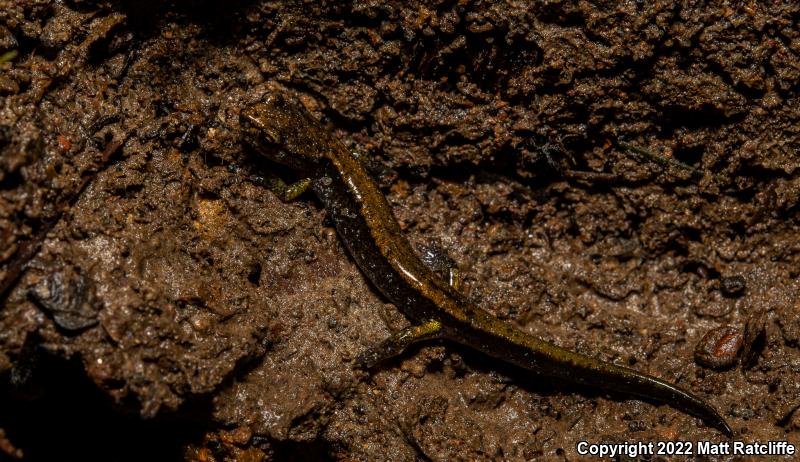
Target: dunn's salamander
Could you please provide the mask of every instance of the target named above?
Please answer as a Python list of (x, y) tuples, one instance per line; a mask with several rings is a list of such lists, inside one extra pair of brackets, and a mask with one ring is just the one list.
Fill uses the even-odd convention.
[(668, 382), (633, 370), (567, 350), (525, 333), (466, 300), (452, 284), (448, 284), (417, 256), (404, 236), (384, 195), (358, 159), (331, 133), (323, 128), (306, 110), (287, 96), (276, 92), (245, 108), (240, 115), (246, 140), (260, 152), (275, 161), (297, 170), (308, 179), (285, 191), (286, 200), (295, 197), (310, 186), (326, 208), (342, 240), (360, 269), (384, 295), (409, 317), (420, 324), (404, 329), (364, 354), (359, 360), (368, 366), (400, 353), (410, 344), (424, 339), (443, 338), (471, 347), (494, 357), (542, 374), (586, 385), (660, 401), (700, 418), (726, 435), (732, 436), (731, 428), (714, 408), (699, 398)]

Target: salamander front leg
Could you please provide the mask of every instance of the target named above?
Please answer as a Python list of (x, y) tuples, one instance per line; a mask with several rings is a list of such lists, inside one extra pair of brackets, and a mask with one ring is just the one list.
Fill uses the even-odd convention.
[(248, 180), (260, 186), (267, 188), (279, 197), (283, 202), (290, 202), (296, 199), (310, 188), (313, 183), (313, 179), (309, 178), (302, 179), (290, 184), (285, 183), (281, 178), (271, 174), (265, 177), (258, 175), (246, 175), (238, 165), (234, 164), (230, 164), (227, 169), (235, 174), (243, 176)]
[(379, 363), (400, 354), (413, 344), (425, 340), (441, 338), (442, 326), (439, 321), (432, 320), (420, 325), (410, 326), (395, 333), (379, 344), (369, 348), (357, 358), (357, 363), (364, 368), (370, 368)]
[(283, 202), (290, 202), (296, 199), (310, 188), (313, 182), (312, 178), (306, 178), (288, 185), (279, 179), (275, 180), (272, 191), (278, 195)]

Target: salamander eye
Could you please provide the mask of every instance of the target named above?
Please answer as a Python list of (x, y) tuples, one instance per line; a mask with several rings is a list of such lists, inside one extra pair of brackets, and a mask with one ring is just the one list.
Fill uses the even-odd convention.
[(240, 116), (241, 123), (251, 141), (257, 144), (263, 144), (267, 145), (276, 144), (281, 144), (283, 140), (278, 129), (274, 124), (270, 112), (264, 110), (262, 106), (258, 105), (254, 105), (243, 110)]

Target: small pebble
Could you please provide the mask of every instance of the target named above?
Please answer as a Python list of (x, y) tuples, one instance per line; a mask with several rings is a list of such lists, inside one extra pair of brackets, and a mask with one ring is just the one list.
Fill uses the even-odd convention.
[(227, 433), (227, 435), (232, 443), (240, 445), (246, 445), (250, 440), (252, 436), (252, 431), (249, 427), (245, 426), (241, 426)]
[(735, 275), (737, 276), (724, 277), (720, 279), (720, 287), (722, 294), (728, 297), (737, 297), (741, 295), (745, 292), (746, 288), (746, 282), (744, 278), (739, 275)]
[(700, 340), (695, 349), (694, 356), (697, 363), (708, 368), (720, 370), (733, 366), (736, 362), (738, 357), (738, 353), (742, 346), (743, 342), (743, 335), (737, 328), (730, 326), (723, 326), (710, 331)]
[(79, 331), (97, 324), (98, 304), (95, 299), (93, 288), (90, 281), (78, 269), (71, 267), (64, 267), (48, 274), (29, 290), (28, 294), (41, 309), (50, 315), (58, 326), (68, 331)]

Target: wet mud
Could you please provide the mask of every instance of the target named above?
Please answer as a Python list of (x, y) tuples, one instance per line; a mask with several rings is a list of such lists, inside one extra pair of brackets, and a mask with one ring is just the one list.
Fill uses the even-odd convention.
[[(579, 460), (576, 442), (725, 441), (723, 436), (697, 419), (664, 405), (559, 382), (505, 365), (458, 345), (431, 341), (367, 373), (354, 368), (355, 357), (409, 322), (365, 278), (346, 253), (319, 202), (309, 195), (285, 204), (266, 186), (271, 178), (296, 179), (293, 174), (263, 159), (243, 144), (238, 114), (247, 103), (276, 88), (291, 94), (362, 158), (382, 187), (411, 243), (420, 249), (441, 248), (459, 269), (469, 299), (523, 330), (565, 347), (658, 376), (709, 400), (729, 422), (739, 441), (787, 441), (800, 447), (800, 37), (800, 6), (790, 1), (709, 6), (702, 2), (357, 2), (351, 3), (17, 0), (0, 2), (0, 450), (4, 458), (111, 460), (510, 460)], [(708, 456), (707, 461), (764, 460), (753, 457)]]

